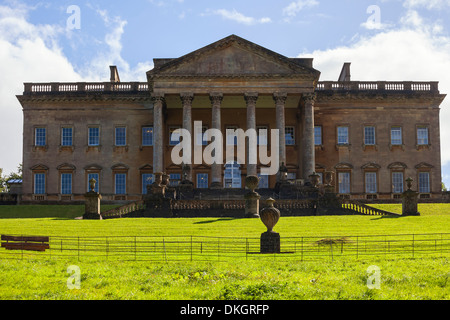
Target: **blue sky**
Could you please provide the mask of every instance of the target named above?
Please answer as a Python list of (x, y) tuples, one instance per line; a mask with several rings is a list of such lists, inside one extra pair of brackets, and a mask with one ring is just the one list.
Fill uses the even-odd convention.
[[(109, 65), (118, 65), (121, 81), (145, 81), (145, 72), (152, 68), (153, 58), (176, 58), (232, 34), (239, 36), (289, 57), (314, 57), (314, 67), (322, 72), (321, 80), (337, 80), (343, 62), (352, 62), (352, 79), (357, 80), (397, 80), (440, 81), (441, 93), (450, 93), (450, 0), (345, 0), (341, 1), (323, 0), (284, 0), (280, 1), (252, 0), (207, 1), (182, 0), (84, 1), (38, 1), (0, 0), (0, 118), (2, 125), (0, 136), (0, 167), (12, 172), (22, 160), (22, 115), (20, 105), (14, 96), (23, 92), (23, 82), (78, 81), (107, 81), (109, 77)], [(446, 125), (450, 120), (450, 97), (442, 105), (441, 118), (443, 181), (450, 186), (450, 132)], [(79, 22), (79, 28), (68, 28), (67, 20)], [(79, 16), (73, 11), (67, 11), (72, 6), (79, 8)]]

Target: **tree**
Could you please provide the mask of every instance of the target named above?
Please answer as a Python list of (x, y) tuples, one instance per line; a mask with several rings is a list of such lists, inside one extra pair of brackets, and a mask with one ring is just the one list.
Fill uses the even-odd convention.
[(441, 182), (442, 191), (445, 192), (447, 192), (447, 189), (444, 183), (445, 182)]
[(8, 175), (3, 176), (2, 173), (3, 169), (0, 168), (0, 192), (6, 192), (9, 190), (10, 186), (8, 182), (11, 180), (22, 180), (23, 165), (19, 164), (17, 168), (17, 172), (12, 172)]

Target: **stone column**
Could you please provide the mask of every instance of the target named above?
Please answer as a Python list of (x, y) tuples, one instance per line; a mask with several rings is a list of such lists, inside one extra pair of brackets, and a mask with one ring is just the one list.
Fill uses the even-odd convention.
[(164, 95), (153, 96), (154, 105), (153, 110), (154, 141), (153, 148), (153, 168), (154, 172), (164, 172), (164, 134), (163, 136), (164, 128), (164, 117), (163, 113), (164, 99)]
[(285, 105), (287, 98), (287, 93), (274, 93), (274, 99), (276, 107), (276, 127), (279, 131), (279, 161), (280, 165), (286, 164), (286, 152), (285, 129)]
[[(212, 129), (216, 129), (221, 130), (221, 106), (223, 99), (223, 94), (219, 93), (211, 93), (210, 98), (212, 105)], [(223, 166), (215, 163), (211, 165), (211, 188), (218, 189), (223, 188), (222, 176)]]
[(302, 99), (304, 103), (303, 109), (302, 120), (302, 148), (301, 152), (302, 156), (302, 177), (305, 181), (311, 179), (308, 177), (315, 172), (315, 156), (314, 133), (314, 105), (316, 97), (315, 93), (311, 94), (303, 94)]
[[(258, 97), (258, 93), (247, 93), (244, 97), (246, 101), (247, 107), (247, 130), (252, 129), (256, 130), (256, 104)], [(257, 176), (257, 164), (249, 164), (249, 140), (246, 144), (246, 156), (247, 172), (247, 176)]]
[[(192, 93), (183, 93), (180, 95), (181, 99), (183, 108), (183, 129), (188, 130), (191, 135), (191, 147), (192, 145), (192, 141), (195, 141), (192, 139), (196, 139), (197, 138), (193, 136), (192, 123), (192, 103), (194, 98), (194, 94)], [(192, 182), (192, 157), (191, 159), (191, 163), (187, 164), (185, 164), (186, 166), (187, 177), (186, 178), (187, 180)]]

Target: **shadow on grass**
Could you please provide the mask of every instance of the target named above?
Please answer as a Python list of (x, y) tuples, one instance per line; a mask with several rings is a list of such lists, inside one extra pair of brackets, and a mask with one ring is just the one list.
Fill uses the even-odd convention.
[(222, 221), (230, 221), (235, 220), (238, 218), (233, 218), (229, 217), (231, 218), (219, 218), (214, 220), (210, 220), (194, 222), (194, 224), (207, 224), (214, 223)]
[(395, 219), (405, 217), (402, 215), (388, 215), (386, 216), (380, 216), (376, 218), (370, 219), (371, 220), (389, 219)]

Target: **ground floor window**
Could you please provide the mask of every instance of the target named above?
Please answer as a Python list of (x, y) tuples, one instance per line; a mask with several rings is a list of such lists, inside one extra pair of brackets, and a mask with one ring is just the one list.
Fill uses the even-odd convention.
[(258, 174), (259, 180), (260, 178), (259, 182), (258, 189), (265, 189), (269, 188), (269, 176), (267, 175)]
[(365, 175), (365, 185), (366, 193), (370, 194), (377, 193), (377, 176), (376, 172), (366, 172)]
[(42, 195), (45, 194), (45, 174), (43, 173), (38, 173), (34, 175), (34, 194), (38, 195)]
[(403, 172), (393, 172), (392, 175), (392, 192), (395, 193), (403, 193), (403, 182), (404, 180), (403, 176)]
[(169, 175), (170, 179), (169, 184), (171, 186), (178, 186), (181, 182), (181, 174), (179, 173), (174, 173), (176, 174), (171, 174)]
[(126, 193), (126, 174), (124, 173), (119, 173), (115, 174), (115, 194), (118, 195), (125, 195)]
[(208, 184), (208, 174), (204, 173), (200, 173), (202, 174), (197, 174), (197, 188), (200, 189), (207, 189), (209, 185)]
[(338, 175), (339, 193), (342, 194), (346, 194), (350, 193), (350, 172), (340, 172)]
[(65, 174), (61, 174), (61, 194), (64, 195), (71, 195), (72, 193), (72, 174), (70, 173), (63, 173)]
[(430, 193), (430, 173), (428, 172), (420, 172), (419, 175), (419, 192), (422, 193)]
[(230, 162), (225, 165), (224, 180), (224, 184), (225, 188), (240, 188), (242, 187), (241, 174), (240, 165), (236, 162)]
[(153, 174), (142, 174), (142, 194), (148, 194), (147, 190), (147, 186), (151, 185), (153, 182)]

